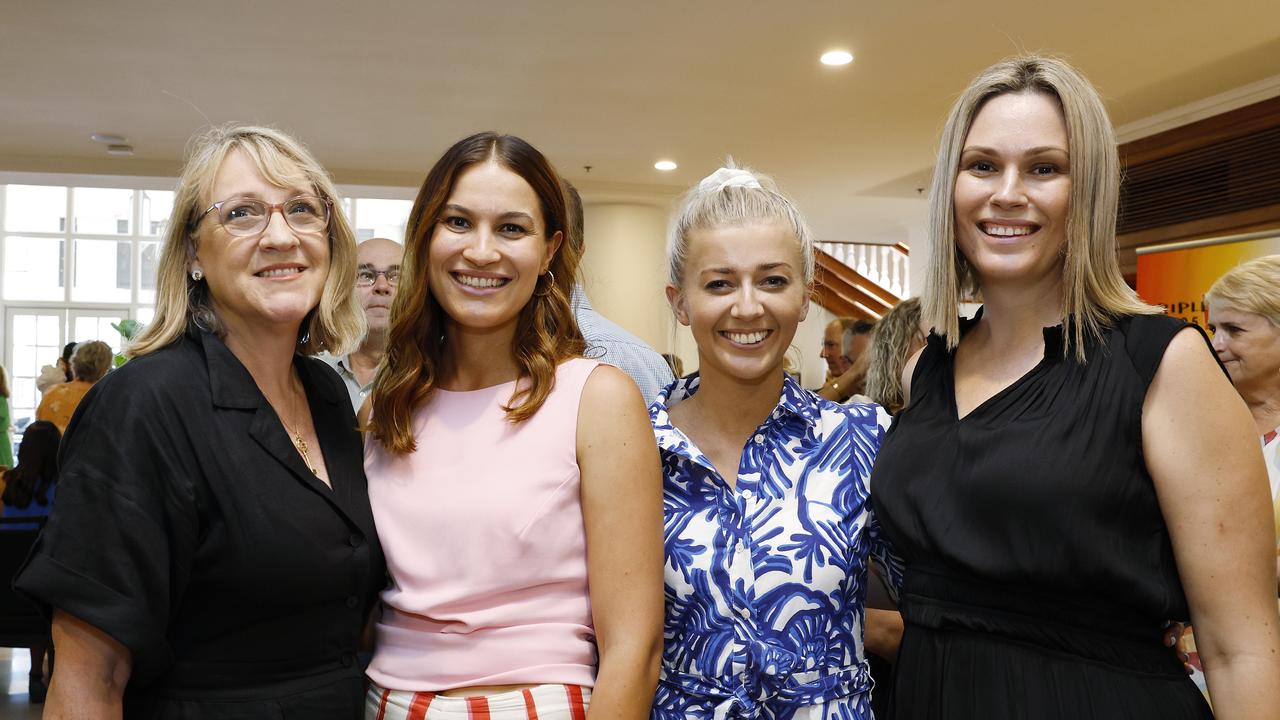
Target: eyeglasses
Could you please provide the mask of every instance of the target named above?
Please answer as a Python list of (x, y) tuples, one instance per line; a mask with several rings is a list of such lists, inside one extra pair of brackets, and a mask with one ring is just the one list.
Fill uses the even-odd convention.
[(251, 236), (263, 232), (269, 224), (271, 216), (278, 209), (289, 226), (296, 232), (310, 234), (323, 232), (328, 228), (330, 201), (316, 196), (298, 196), (277, 204), (270, 204), (253, 198), (234, 198), (214, 203), (192, 223), (192, 230), (210, 213), (216, 211), (219, 223), (230, 234), (240, 236)]
[(390, 285), (397, 285), (400, 274), (399, 268), (392, 268), (387, 270), (361, 269), (357, 271), (356, 278), (356, 285), (360, 287), (366, 287), (374, 285), (376, 283), (378, 275), (382, 275)]

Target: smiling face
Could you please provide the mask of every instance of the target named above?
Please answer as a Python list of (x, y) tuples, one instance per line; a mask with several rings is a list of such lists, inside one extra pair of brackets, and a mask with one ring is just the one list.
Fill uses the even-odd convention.
[[(215, 211), (203, 217), (193, 234), (196, 251), (190, 268), (204, 273), (214, 311), (231, 337), (258, 332), (286, 332), (295, 336), (302, 320), (319, 302), (329, 270), (330, 254), (328, 232), (298, 233), (289, 226), (280, 212), (272, 212), (266, 229), (254, 236), (233, 236), (220, 225)], [(248, 155), (237, 149), (227, 154), (217, 172), (207, 197), (201, 199), (205, 207), (215, 202), (245, 198), (276, 204), (301, 195), (315, 195), (315, 189), (308, 187), (279, 187), (268, 182)]]
[(695, 230), (689, 233), (682, 287), (668, 286), (667, 295), (679, 322), (690, 327), (697, 344), (702, 374), (719, 373), (740, 381), (756, 381), (776, 375), (782, 368), (784, 355), (808, 309), (808, 291), (803, 279), (803, 263), (798, 242), (792, 231), (773, 223)]
[(514, 332), (522, 309), (528, 304), (562, 239), (560, 231), (548, 238), (539, 198), (529, 183), (519, 175), (491, 160), (470, 167), (460, 174), (432, 232), (427, 256), (429, 288), (446, 315), (446, 326), (454, 330)]
[(1271, 388), (1280, 385), (1280, 330), (1265, 316), (1255, 313), (1238, 310), (1211, 299), (1208, 308), (1213, 347), (1226, 369), (1233, 383), (1244, 395), (1254, 390)]
[(388, 239), (374, 238), (362, 242), (357, 248), (357, 266), (359, 271), (376, 272), (374, 283), (368, 286), (357, 285), (355, 289), (363, 307), (369, 333), (378, 333), (387, 331), (391, 303), (394, 299), (397, 286), (387, 280), (385, 273), (393, 270), (399, 272), (403, 251), (399, 244)]
[(1038, 91), (997, 95), (986, 102), (975, 118), (964, 143), (954, 192), (954, 216), (957, 246), (983, 286), (1012, 282), (1020, 284), (1059, 278), (1071, 190), (1070, 167), (1066, 129), (1057, 100)]

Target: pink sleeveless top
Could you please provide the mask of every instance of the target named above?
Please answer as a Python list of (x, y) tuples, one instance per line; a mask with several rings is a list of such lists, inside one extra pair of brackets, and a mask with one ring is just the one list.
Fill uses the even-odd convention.
[(514, 382), (469, 392), (437, 391), (412, 419), (418, 450), (406, 456), (393, 456), (371, 437), (366, 443), (365, 463), (372, 506), (392, 582), (382, 596), (385, 611), (377, 627), (377, 649), (367, 674), (376, 684), (392, 690), (437, 691), (477, 685), (562, 683), (594, 687), (597, 660), (587, 584), (586, 548), (576, 453), (577, 417), (583, 387), (598, 361), (576, 358), (557, 367), (555, 387), (540, 410), (523, 423), (510, 424), (501, 406), (510, 402)]

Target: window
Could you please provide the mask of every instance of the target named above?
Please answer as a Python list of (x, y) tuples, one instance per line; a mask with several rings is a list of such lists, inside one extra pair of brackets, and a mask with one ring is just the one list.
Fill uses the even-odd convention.
[[(12, 417), (18, 422), (33, 415), (41, 396), (35, 384), (42, 366), (54, 364), (65, 343), (100, 339), (119, 352), (123, 340), (112, 324), (129, 317), (145, 324), (153, 320), (159, 260), (175, 198), (173, 178), (144, 178), (101, 176), (59, 176), (0, 172), (0, 315), (3, 319), (3, 362), (10, 375)], [(341, 189), (344, 199), (340, 206), (361, 240), (383, 236), (402, 243), (415, 189), (353, 186)]]

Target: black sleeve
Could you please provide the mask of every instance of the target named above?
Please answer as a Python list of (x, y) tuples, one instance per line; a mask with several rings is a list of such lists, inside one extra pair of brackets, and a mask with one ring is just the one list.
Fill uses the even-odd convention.
[(60, 455), (60, 479), (51, 517), (13, 585), (50, 613), (54, 607), (102, 630), (127, 647), (132, 656), (134, 682), (145, 685), (173, 662), (165, 631), (187, 581), (199, 531), (192, 479), (193, 454), (181, 439), (184, 424), (175, 409), (181, 404), (165, 400), (163, 376), (157, 377), (136, 360), (103, 379), (85, 396), (64, 438)]

